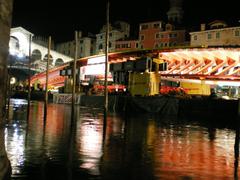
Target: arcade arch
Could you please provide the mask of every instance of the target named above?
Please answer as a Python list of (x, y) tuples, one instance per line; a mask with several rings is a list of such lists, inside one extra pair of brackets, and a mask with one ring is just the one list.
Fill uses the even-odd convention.
[(59, 58), (57, 60), (56, 58), (55, 66), (59, 66), (63, 64), (64, 63), (63, 59)]
[(31, 58), (32, 62), (34, 62), (38, 60), (41, 60), (42, 58), (42, 54), (40, 50), (36, 49), (35, 48), (32, 52), (32, 57)]

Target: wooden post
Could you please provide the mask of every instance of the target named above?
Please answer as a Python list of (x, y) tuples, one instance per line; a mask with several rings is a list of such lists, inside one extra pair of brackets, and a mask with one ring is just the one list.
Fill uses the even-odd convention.
[[(237, 179), (238, 179), (238, 173), (239, 157), (239, 133), (240, 135), (239, 128), (239, 123), (236, 124), (238, 124), (235, 131), (236, 132), (235, 135), (236, 133), (235, 137), (234, 152), (234, 158), (235, 156), (234, 165), (234, 178)], [(239, 117), (240, 116), (238, 116), (237, 121)]]
[(28, 67), (28, 101), (27, 116), (27, 121), (29, 118), (30, 106), (31, 90), (31, 84), (30, 86), (31, 82), (30, 84), (31, 78), (31, 46), (32, 36), (30, 33), (29, 40), (29, 52)]
[(46, 75), (45, 90), (45, 96), (44, 111), (44, 121), (46, 121), (47, 113), (48, 96), (48, 82), (49, 66), (50, 57), (51, 41), (51, 36), (49, 36), (48, 43), (48, 55), (47, 60), (46, 71)]
[(78, 33), (79, 32), (75, 31), (75, 56), (72, 69), (73, 84), (72, 87), (72, 117), (74, 120), (75, 104), (75, 98), (76, 82), (76, 63), (78, 56)]

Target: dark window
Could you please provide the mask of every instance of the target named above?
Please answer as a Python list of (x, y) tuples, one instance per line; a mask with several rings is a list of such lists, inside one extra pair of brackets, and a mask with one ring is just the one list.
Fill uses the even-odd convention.
[(153, 27), (155, 28), (159, 28), (160, 24), (158, 23), (156, 24), (154, 24)]
[(142, 25), (141, 27), (141, 31), (142, 30), (148, 29), (148, 25), (146, 24), (147, 25)]

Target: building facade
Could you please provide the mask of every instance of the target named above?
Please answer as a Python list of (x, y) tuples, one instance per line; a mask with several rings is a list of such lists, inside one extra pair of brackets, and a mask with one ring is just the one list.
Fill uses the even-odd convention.
[(201, 30), (196, 32), (191, 32), (190, 35), (190, 45), (194, 47), (198, 47), (221, 46), (239, 46), (240, 44), (240, 27), (227, 27), (226, 23), (218, 21), (216, 21), (214, 22), (209, 24), (209, 29), (206, 29), (206, 25), (205, 24), (201, 24)]
[(139, 40), (118, 40), (117, 42), (116, 40), (116, 45), (115, 49), (116, 51), (120, 51), (129, 50), (138, 49), (140, 48), (139, 44)]
[[(118, 21), (111, 25), (109, 27), (109, 52), (113, 52), (116, 51), (116, 41), (120, 39), (124, 39), (129, 38), (130, 32), (130, 25), (127, 23), (122, 21)], [(96, 54), (99, 54), (104, 53), (105, 48), (106, 30), (106, 25), (104, 25), (99, 34), (96, 35)]]
[(164, 25), (162, 21), (156, 21), (154, 22), (144, 23), (140, 24), (139, 29), (139, 40), (140, 48), (143, 49), (162, 48), (172, 47), (176, 46), (180, 46), (184, 45), (186, 40), (185, 36), (186, 32), (185, 30), (177, 30), (173, 25), (169, 24)]
[[(93, 55), (96, 53), (95, 50), (96, 45), (96, 41), (95, 36), (91, 35), (90, 35), (87, 37), (82, 37), (82, 33), (81, 32), (77, 33), (79, 34), (78, 41), (79, 39), (78, 46), (78, 58), (80, 58)], [(75, 41), (73, 40), (71, 41), (64, 42), (62, 43), (56, 44), (56, 51), (57, 51), (73, 58), (75, 57)]]

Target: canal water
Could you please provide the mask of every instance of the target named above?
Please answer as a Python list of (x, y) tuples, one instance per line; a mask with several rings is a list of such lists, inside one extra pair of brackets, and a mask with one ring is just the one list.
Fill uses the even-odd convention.
[(232, 129), (215, 123), (210, 123), (205, 119), (195, 120), (194, 118), (188, 119), (172, 117), (165, 117), (157, 115), (141, 114), (124, 115), (111, 112), (107, 117), (107, 123), (105, 131), (103, 127), (104, 115), (101, 109), (76, 106), (76, 116), (75, 123), (71, 124), (71, 106), (60, 104), (49, 104), (47, 118), (44, 122), (43, 102), (32, 102), (28, 121), (27, 119), (27, 103), (23, 100), (12, 99), (10, 110), (9, 119), (5, 127), (5, 138), (6, 150), (12, 166), (12, 179), (23, 179), (36, 180), (41, 179), (62, 180), (95, 179), (118, 180), (185, 179), (235, 179), (238, 175), (235, 160), (234, 148), (236, 131)]

